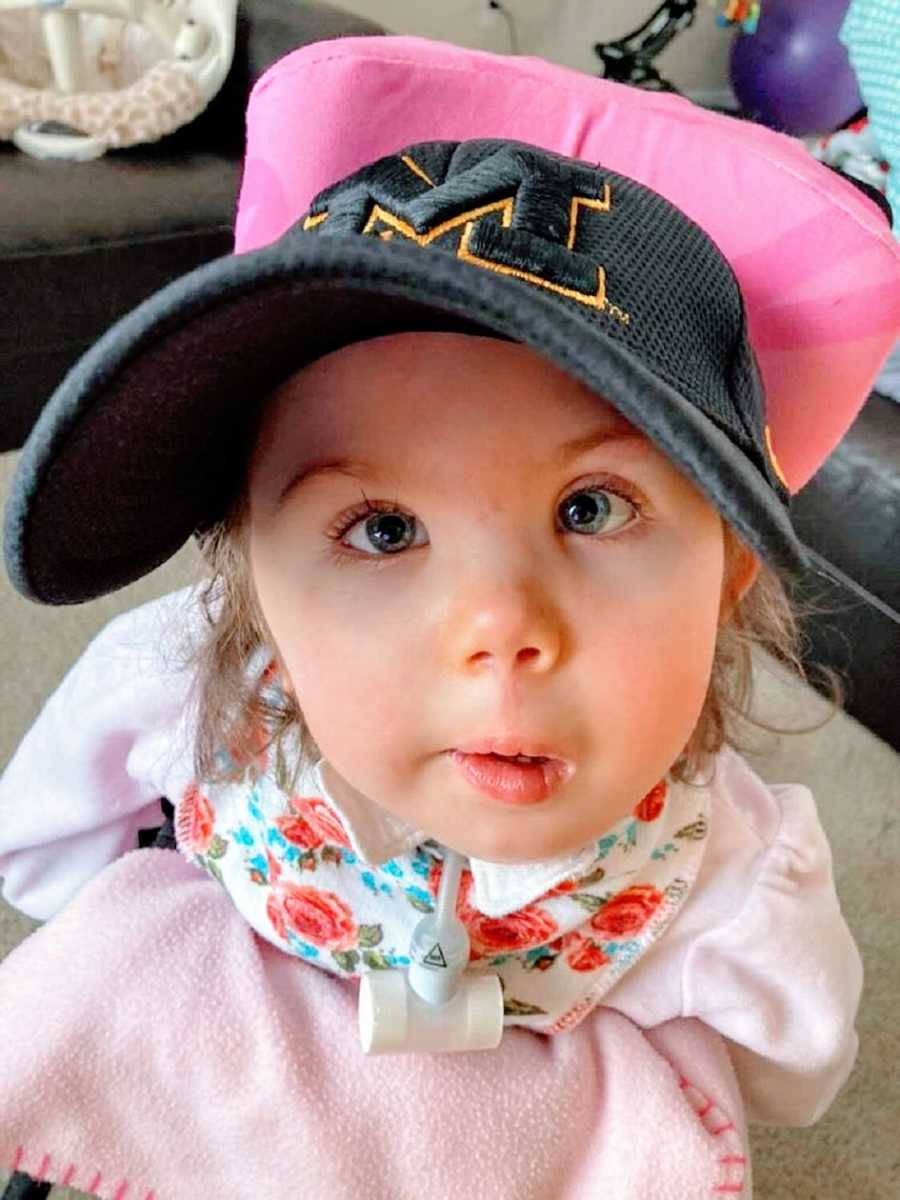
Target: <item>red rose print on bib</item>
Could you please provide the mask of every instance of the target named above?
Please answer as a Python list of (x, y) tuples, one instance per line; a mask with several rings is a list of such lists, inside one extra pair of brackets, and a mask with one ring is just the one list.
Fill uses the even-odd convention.
[(278, 935), (285, 939), (289, 930), (306, 942), (335, 951), (346, 950), (356, 945), (358, 933), (351, 910), (343, 900), (334, 893), (280, 881), (274, 887), (267, 901), (267, 915)]
[(196, 783), (192, 782), (186, 789), (178, 808), (178, 825), (179, 845), (190, 853), (201, 854), (207, 851), (212, 841), (214, 830), (214, 812), (209, 800), (199, 789)]
[(351, 844), (345, 828), (337, 815), (321, 797), (313, 795), (311, 796), (293, 796), (290, 800), (290, 805), (295, 814), (307, 824), (314, 835), (320, 839), (316, 845), (326, 842), (351, 849)]
[(626, 889), (607, 902), (590, 920), (591, 927), (607, 937), (633, 936), (640, 931), (665, 899), (665, 895), (650, 884), (641, 884)]
[(634, 815), (639, 821), (650, 822), (656, 820), (662, 812), (665, 805), (667, 793), (667, 783), (662, 781), (649, 791), (634, 809)]

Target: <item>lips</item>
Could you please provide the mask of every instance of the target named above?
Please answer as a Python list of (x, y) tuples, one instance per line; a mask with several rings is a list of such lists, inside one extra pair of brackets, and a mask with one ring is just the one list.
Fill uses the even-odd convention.
[(553, 760), (571, 766), (568, 760), (555, 749), (546, 743), (510, 736), (505, 737), (480, 739), (460, 744), (454, 749), (462, 754), (494, 755), (506, 759), (514, 759), (520, 756), (525, 756), (531, 759)]
[(517, 759), (507, 758), (494, 753), (466, 753), (456, 749), (451, 756), (455, 765), (469, 785), (484, 795), (507, 804), (518, 805), (537, 804), (547, 799), (571, 777), (574, 767), (556, 758), (542, 758), (523, 764)]
[(532, 804), (545, 800), (571, 778), (576, 766), (546, 742), (509, 735), (503, 737), (479, 739), (461, 744), (450, 752), (452, 760), (472, 787), (491, 798), (513, 804)]

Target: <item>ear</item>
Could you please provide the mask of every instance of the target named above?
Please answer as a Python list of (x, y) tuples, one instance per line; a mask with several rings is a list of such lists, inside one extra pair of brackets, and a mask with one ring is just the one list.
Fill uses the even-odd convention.
[(719, 626), (727, 624), (731, 617), (736, 606), (758, 577), (760, 569), (760, 562), (750, 549), (736, 539), (726, 538), (725, 567), (720, 601)]

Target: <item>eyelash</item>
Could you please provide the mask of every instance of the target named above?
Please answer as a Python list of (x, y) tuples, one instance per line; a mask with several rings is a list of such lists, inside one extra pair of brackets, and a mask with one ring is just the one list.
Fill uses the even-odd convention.
[[(615, 533), (596, 536), (595, 540), (618, 541), (643, 532), (648, 522), (645, 503), (638, 492), (622, 480), (601, 477), (579, 485), (571, 490), (561, 503), (570, 496), (586, 490), (602, 490), (623, 499), (633, 507), (638, 519), (630, 522)], [(412, 517), (400, 502), (390, 499), (371, 502), (366, 498), (364, 504), (358, 504), (340, 516), (327, 532), (328, 538), (338, 543), (361, 518), (376, 514), (399, 513), (408, 517)], [(403, 554), (365, 554), (352, 547), (343, 547), (341, 551), (336, 551), (333, 555), (336, 562), (361, 561), (371, 565), (379, 565), (387, 559), (403, 557)]]

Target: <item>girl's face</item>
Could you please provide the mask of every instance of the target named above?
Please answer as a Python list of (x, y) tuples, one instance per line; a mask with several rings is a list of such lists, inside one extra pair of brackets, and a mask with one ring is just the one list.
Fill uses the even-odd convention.
[[(250, 556), (258, 598), (292, 688), (325, 761), (329, 787), (360, 794), (464, 855), (502, 863), (542, 859), (581, 847), (626, 815), (665, 774), (689, 740), (707, 693), (724, 585), (723, 527), (716, 511), (656, 448), (609, 405), (527, 348), (493, 339), (445, 333), (388, 336), (342, 349), (302, 369), (275, 394), (265, 411), (250, 468)], [(466, 778), (451, 756), (454, 748), (492, 737), (542, 745), (569, 765), (566, 780), (544, 800), (516, 805), (485, 795)]]

